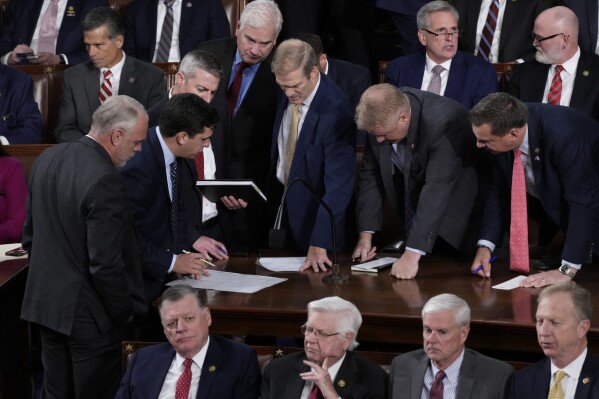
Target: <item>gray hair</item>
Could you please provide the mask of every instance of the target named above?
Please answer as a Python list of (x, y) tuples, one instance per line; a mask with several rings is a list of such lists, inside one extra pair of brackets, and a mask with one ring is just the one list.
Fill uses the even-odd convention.
[(511, 129), (523, 127), (527, 124), (529, 115), (528, 109), (524, 103), (515, 97), (507, 93), (501, 92), (497, 92), (488, 95), (472, 108), (469, 114), (469, 119), (472, 125), (478, 127), (489, 123), (492, 136), (505, 136)]
[(201, 289), (197, 289), (188, 285), (181, 284), (168, 287), (163, 293), (161, 297), (159, 306), (158, 307), (160, 312), (165, 302), (176, 302), (182, 299), (187, 296), (193, 296), (196, 300), (201, 310), (207, 307), (207, 296), (206, 291)]
[(426, 314), (431, 314), (443, 311), (449, 311), (453, 313), (455, 322), (457, 326), (461, 327), (469, 325), (471, 312), (469, 305), (461, 298), (453, 294), (445, 293), (430, 298), (425, 304), (422, 310), (422, 318)]
[(311, 46), (306, 42), (296, 39), (289, 39), (282, 42), (276, 50), (271, 65), (271, 70), (276, 75), (290, 72), (301, 69), (305, 77), (308, 77), (315, 66), (317, 66), (317, 61), (315, 53)]
[(181, 61), (179, 67), (179, 71), (187, 78), (193, 78), (195, 75), (198, 69), (200, 69), (212, 75), (221, 79), (223, 75), (223, 70), (222, 65), (216, 56), (209, 52), (201, 50), (192, 50), (185, 55)]
[(406, 95), (397, 87), (387, 83), (373, 85), (362, 94), (356, 110), (355, 118), (358, 128), (362, 130), (370, 131), (377, 126), (381, 126), (385, 127), (398, 112), (404, 112), (410, 109), (409, 101)]
[(558, 293), (564, 293), (569, 294), (574, 305), (576, 316), (578, 322), (585, 320), (591, 320), (593, 307), (591, 294), (588, 290), (571, 281), (561, 282), (547, 287), (542, 290), (536, 302), (539, 303), (544, 299)]
[(338, 333), (341, 335), (345, 335), (348, 333), (353, 333), (353, 339), (348, 349), (351, 350), (355, 349), (358, 345), (357, 339), (358, 331), (362, 323), (362, 317), (357, 307), (352, 303), (337, 296), (332, 296), (310, 302), (308, 305), (308, 318), (312, 312), (327, 313), (335, 314)]
[(125, 95), (110, 96), (93, 114), (91, 126), (90, 130), (94, 132), (99, 137), (108, 134), (116, 129), (121, 129), (126, 132), (135, 127), (141, 114), (147, 119), (148, 117), (146, 110), (137, 100)]
[(248, 3), (245, 7), (239, 19), (239, 29), (244, 29), (248, 25), (254, 28), (263, 28), (274, 27), (276, 30), (276, 34), (275, 38), (278, 36), (282, 28), (283, 18), (278, 5), (272, 0), (255, 0)]
[(437, 12), (448, 12), (452, 13), (456, 20), (456, 24), (459, 20), (459, 14), (455, 7), (445, 1), (441, 0), (437, 0), (428, 3), (419, 9), (416, 16), (417, 24), (418, 29), (429, 29), (429, 18), (432, 13)]

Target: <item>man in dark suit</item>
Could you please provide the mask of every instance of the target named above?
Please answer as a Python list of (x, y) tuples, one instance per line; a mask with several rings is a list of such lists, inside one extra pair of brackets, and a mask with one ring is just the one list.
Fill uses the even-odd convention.
[(372, 233), (381, 230), (383, 219), (383, 199), (387, 198), (403, 221), (406, 237), (406, 252), (393, 264), (391, 275), (404, 280), (416, 277), (421, 256), (431, 253), (438, 235), (454, 248), (463, 250), (468, 247), (467, 233), (473, 229), (477, 220), (477, 197), (483, 193), (477, 173), (484, 169), (484, 165), (474, 153), (473, 142), (465, 108), (455, 101), (430, 93), (408, 88), (399, 89), (389, 84), (380, 84), (371, 87), (364, 93), (356, 112), (358, 127), (370, 133), (359, 174), (357, 188), (357, 222), (360, 235), (352, 257), (365, 261), (375, 256), (377, 248), (372, 246)]
[[(131, 96), (137, 100), (147, 109), (166, 96), (166, 89), (163, 72), (152, 65), (125, 55), (122, 50), (124, 29), (120, 14), (109, 7), (100, 7), (89, 12), (83, 21), (84, 42), (88, 50), (90, 60), (65, 71), (57, 126), (55, 136), (57, 142), (77, 141), (89, 127), (91, 116), (104, 98), (117, 93)], [(104, 86), (109, 86), (110, 95), (106, 93)]]
[(123, 48), (126, 54), (147, 62), (178, 62), (190, 51), (196, 48), (203, 41), (230, 37), (230, 26), (221, 0), (196, 0), (174, 1), (172, 5), (172, 22), (170, 41), (165, 37), (164, 44), (166, 46), (163, 53), (158, 50), (161, 43), (161, 37), (165, 35), (164, 24), (167, 8), (163, 0), (135, 0), (127, 9), (125, 19), (125, 42)]
[(517, 372), (512, 375), (507, 386), (508, 393), (506, 397), (511, 399), (546, 398), (558, 398), (595, 399), (599, 398), (599, 358), (587, 348), (587, 333), (590, 327), (592, 314), (592, 300), (590, 292), (573, 282), (565, 282), (543, 289), (539, 295), (536, 316), (536, 328), (539, 345), (547, 357), (539, 362)]
[(438, 397), (466, 399), (503, 399), (506, 380), (514, 371), (513, 367), (506, 363), (483, 355), (465, 347), (470, 328), (470, 308), (464, 300), (452, 294), (440, 294), (428, 300), (422, 310), (424, 348), (397, 356), (393, 361), (390, 372), (390, 399), (414, 399), (424, 397)]
[(41, 115), (38, 106), (33, 97), (33, 83), (32, 78), (24, 73), (13, 68), (1, 65), (0, 68), (0, 141), (4, 144), (36, 144), (40, 142), (41, 134)]
[(416, 15), (418, 10), (430, 0), (407, 0), (403, 1), (389, 0), (376, 0), (376, 7), (385, 10), (389, 11), (394, 26), (401, 36), (402, 42), (402, 50), (404, 55), (417, 53), (422, 49), (416, 35), (417, 31)]
[[(533, 59), (535, 51), (531, 36), (534, 20), (540, 12), (555, 5), (560, 5), (562, 0), (529, 0), (525, 1), (499, 1), (497, 24), (490, 47), (490, 55), (488, 61), (492, 63), (506, 63), (521, 60), (527, 61)], [(491, 1), (483, 2), (483, 0), (453, 0), (452, 2), (458, 11), (460, 16), (459, 27), (464, 33), (459, 42), (460, 50), (473, 54), (478, 55), (483, 28), (488, 16)]]
[[(597, 240), (599, 229), (599, 123), (577, 110), (571, 108), (544, 104), (525, 103), (506, 93), (495, 93), (486, 97), (471, 110), (470, 117), (478, 148), (485, 148), (495, 155), (491, 172), (491, 185), (485, 207), (481, 230), (479, 235), (478, 250), (471, 267), (474, 272), (481, 264), (484, 268), (476, 274), (482, 277), (489, 277), (491, 273), (489, 260), (496, 245), (500, 245), (505, 231), (510, 228), (512, 181), (515, 156), (521, 153), (526, 195), (526, 204), (531, 216), (537, 216), (540, 221), (549, 220), (563, 229), (565, 236), (562, 254), (562, 265), (559, 269), (531, 275), (521, 283), (523, 287), (542, 286), (570, 280), (588, 259), (593, 243)], [(511, 239), (518, 238), (513, 233)]]
[(598, 2), (594, 0), (564, 0), (564, 5), (571, 9), (577, 16), (580, 24), (579, 27), (579, 44), (582, 51), (593, 54), (599, 54), (597, 47), (598, 29)]
[(115, 96), (107, 101), (94, 113), (90, 133), (75, 143), (54, 146), (41, 154), (34, 164), (30, 177), (26, 219), (23, 231), (23, 247), (29, 251), (29, 270), (21, 314), (22, 318), (40, 326), (45, 394), (47, 398), (111, 398), (117, 390), (120, 377), (120, 355), (126, 324), (135, 315), (140, 317), (146, 310), (134, 227), (123, 182), (115, 167), (123, 165), (135, 152), (139, 152), (147, 133), (147, 115), (141, 104), (127, 96)]
[(313, 301), (308, 304), (308, 320), (300, 329), (304, 336), (304, 351), (274, 360), (266, 366), (263, 373), (261, 395), (261, 399), (280, 398), (292, 399), (307, 398), (386, 398), (388, 377), (386, 372), (379, 366), (353, 351), (358, 345), (356, 338), (362, 322), (361, 314), (355, 305), (337, 296), (332, 296)]
[[(199, 399), (255, 399), (259, 396), (260, 372), (255, 351), (246, 345), (213, 335), (209, 335), (209, 327), (212, 321), (206, 298), (205, 291), (192, 288), (188, 285), (176, 285), (167, 289), (161, 297), (160, 316), (164, 332), (169, 342), (148, 347), (137, 350), (129, 361), (126, 373), (116, 396), (117, 399), (140, 399), (164, 397), (177, 398), (195, 397)], [(187, 376), (187, 384), (183, 383)]]
[[(534, 29), (535, 38), (534, 43), (537, 50), (536, 60), (526, 62), (515, 68), (512, 78), (508, 82), (508, 92), (526, 102), (540, 102), (573, 107), (580, 110), (599, 121), (599, 57), (585, 51), (581, 51), (578, 45), (578, 20), (575, 14), (567, 7), (559, 6), (544, 10), (535, 20)], [(557, 79), (561, 82), (561, 87), (555, 92), (551, 90), (553, 82)]]
[(338, 247), (343, 246), (346, 209), (352, 196), (355, 179), (355, 127), (350, 106), (344, 94), (332, 80), (319, 71), (315, 54), (308, 43), (295, 39), (290, 39), (280, 44), (273, 57), (272, 70), (283, 92), (279, 101), (272, 139), (270, 184), (267, 197), (271, 199), (271, 207), (275, 208), (279, 206), (283, 188), (287, 189), (284, 211), (283, 223), (290, 231), (288, 247), (307, 252), (306, 259), (300, 271), (311, 268), (315, 271), (325, 271), (327, 265), (332, 266), (326, 251), (333, 249), (333, 234), (329, 215), (304, 186), (299, 184), (288, 185), (294, 178), (302, 178), (307, 184), (330, 208), (335, 219)]
[(46, 65), (67, 64), (74, 65), (88, 60), (83, 39), (82, 21), (87, 12), (94, 8), (108, 6), (108, 2), (104, 0), (59, 0), (58, 2), (55, 26), (57, 30), (49, 39), (50, 46), (40, 45), (43, 34), (41, 32), (42, 20), (45, 14), (49, 12), (51, 1), (45, 0), (21, 0), (8, 2), (8, 7), (4, 17), (0, 37), (0, 52), (3, 64), (17, 64), (22, 63), (17, 54), (33, 52), (38, 57), (27, 61), (32, 64)]
[[(417, 36), (427, 52), (397, 58), (389, 63), (385, 81), (398, 87), (406, 86), (431, 91), (455, 100), (469, 109), (487, 94), (497, 91), (497, 75), (492, 65), (480, 58), (464, 52), (457, 50), (459, 33), (458, 28), (458, 22), (459, 16), (455, 8), (445, 1), (433, 1), (425, 5), (418, 11), (417, 18), (419, 31)], [(434, 67), (443, 67), (437, 78)], [(435, 79), (439, 79), (440, 84), (434, 85)]]

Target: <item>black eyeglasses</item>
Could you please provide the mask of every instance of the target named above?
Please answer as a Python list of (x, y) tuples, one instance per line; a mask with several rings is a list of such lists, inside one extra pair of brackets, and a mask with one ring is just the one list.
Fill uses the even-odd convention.
[(545, 37), (540, 36), (536, 34), (534, 32), (532, 33), (533, 43), (535, 40), (539, 43), (553, 38), (558, 36), (563, 35), (564, 37), (568, 37), (568, 35), (566, 35), (563, 33), (559, 33)]
[(305, 324), (300, 327), (300, 329), (301, 333), (306, 336), (308, 336), (313, 333), (314, 333), (317, 339), (323, 341), (332, 336), (340, 334), (338, 333), (339, 332), (335, 333), (328, 334), (318, 329), (314, 329), (313, 327), (308, 326)]
[(436, 33), (431, 31), (427, 29), (421, 29), (432, 35), (436, 38), (438, 39), (440, 37), (444, 40), (448, 39), (446, 38), (451, 38), (451, 40), (454, 36), (457, 38), (461, 37), (461, 36), (463, 32), (462, 30), (458, 30), (447, 32), (442, 32)]

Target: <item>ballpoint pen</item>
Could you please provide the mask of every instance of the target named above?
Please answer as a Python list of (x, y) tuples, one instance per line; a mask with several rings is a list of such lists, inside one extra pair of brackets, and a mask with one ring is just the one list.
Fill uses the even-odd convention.
[[(480, 271), (483, 270), (483, 265), (481, 264), (480, 266), (473, 271), (472, 270), (472, 274), (476, 274)], [(498, 256), (494, 256), (489, 260), (489, 264), (490, 264), (498, 258)]]

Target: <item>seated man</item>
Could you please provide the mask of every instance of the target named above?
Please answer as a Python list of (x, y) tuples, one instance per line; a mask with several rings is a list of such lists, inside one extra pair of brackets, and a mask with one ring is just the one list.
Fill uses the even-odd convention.
[(590, 329), (593, 303), (590, 292), (573, 282), (565, 282), (543, 289), (538, 298), (538, 305), (536, 313), (536, 328), (539, 345), (547, 357), (539, 362), (517, 372), (510, 377), (507, 388), (509, 393), (506, 397), (511, 399), (546, 398), (599, 398), (599, 358), (587, 348), (587, 334)]
[(425, 398), (450, 398), (503, 399), (506, 381), (514, 370), (509, 364), (483, 355), (464, 346), (470, 330), (470, 308), (464, 300), (452, 294), (440, 294), (428, 300), (422, 310), (424, 348), (397, 356), (393, 361), (390, 372), (390, 397), (394, 399)]
[(176, 285), (164, 291), (159, 307), (160, 317), (164, 332), (169, 342), (148, 347), (137, 350), (129, 361), (127, 370), (116, 396), (117, 399), (182, 398), (254, 399), (259, 396), (260, 372), (255, 351), (246, 345), (213, 335), (209, 335), (209, 328), (212, 322), (205, 291), (195, 289), (187, 285)]
[(387, 373), (379, 366), (353, 351), (358, 344), (356, 340), (362, 321), (361, 314), (355, 305), (337, 296), (333, 296), (310, 302), (308, 306), (308, 320), (301, 328), (304, 338), (304, 351), (293, 354), (274, 360), (264, 368), (261, 392), (261, 399), (339, 398), (387, 398)]
[(40, 142), (41, 136), (41, 116), (38, 105), (35, 101), (33, 95), (33, 81), (31, 77), (24, 73), (10, 67), (0, 66), (0, 141), (3, 144), (36, 144)]

